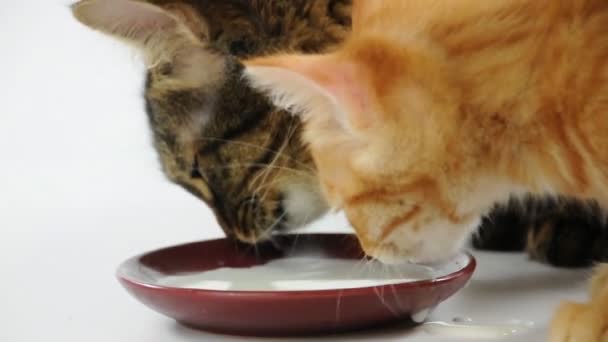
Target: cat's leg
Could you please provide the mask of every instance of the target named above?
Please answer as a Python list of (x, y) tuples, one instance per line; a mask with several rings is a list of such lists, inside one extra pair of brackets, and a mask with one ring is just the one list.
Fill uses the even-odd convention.
[(529, 215), (533, 215), (534, 217), (527, 233), (526, 249), (531, 258), (557, 266), (564, 267), (577, 267), (588, 266), (594, 263), (608, 261), (608, 230), (606, 226), (606, 213), (597, 203), (570, 198), (562, 198), (552, 199), (538, 199), (535, 212), (528, 211)]
[(527, 197), (519, 199), (512, 198), (508, 203), (497, 205), (483, 221), (477, 233), (473, 235), (473, 244), (475, 248), (483, 250), (512, 251), (526, 250), (532, 259), (561, 267), (577, 267), (588, 266), (595, 262), (603, 262), (608, 261), (608, 226), (606, 222), (606, 213), (597, 203), (569, 198), (533, 197)]
[(480, 250), (501, 251), (523, 251), (526, 246), (526, 237), (531, 225), (533, 221), (533, 213), (529, 210), (537, 201), (531, 198), (521, 199), (513, 197), (507, 203), (496, 205), (482, 221), (480, 226), (473, 236), (472, 241), (473, 247)]
[(565, 302), (560, 305), (556, 314), (551, 324), (550, 339), (551, 342), (608, 342), (608, 264), (602, 264), (598, 266), (590, 283), (590, 300), (586, 303), (581, 303)]

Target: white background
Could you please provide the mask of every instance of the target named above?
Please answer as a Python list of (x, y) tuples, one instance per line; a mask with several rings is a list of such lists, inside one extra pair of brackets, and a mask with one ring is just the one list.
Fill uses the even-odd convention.
[[(122, 342), (155, 341), (163, 342), (216, 340), (220, 337), (186, 329), (151, 311), (129, 297), (114, 279), (115, 268), (123, 259), (147, 250), (183, 242), (221, 236), (221, 232), (208, 209), (184, 191), (168, 183), (162, 176), (151, 146), (140, 94), (143, 80), (142, 65), (132, 51), (77, 24), (71, 17), (67, 7), (69, 1), (47, 0), (0, 0), (0, 341)], [(448, 320), (455, 316), (467, 316), (479, 321), (499, 323), (512, 319), (533, 320), (537, 327), (530, 334), (518, 337), (516, 341), (539, 340), (552, 309), (560, 298), (584, 299), (583, 276), (589, 272), (556, 270), (526, 261), (523, 255), (483, 254), (473, 284), (438, 309), (435, 317)], [(447, 335), (429, 335), (422, 331), (412, 332), (394, 329), (332, 337), (327, 340), (368, 340), (373, 338), (420, 341), (451, 340)], [(342, 228), (347, 225), (340, 216), (317, 223), (318, 227)]]

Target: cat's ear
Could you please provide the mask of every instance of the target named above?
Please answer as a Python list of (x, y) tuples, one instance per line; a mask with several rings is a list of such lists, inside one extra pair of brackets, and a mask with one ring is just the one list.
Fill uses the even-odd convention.
[(74, 15), (79, 21), (88, 26), (99, 31), (142, 44), (153, 35), (162, 30), (174, 30), (178, 24), (176, 18), (160, 8), (156, 6), (137, 1), (129, 0), (84, 0), (76, 3), (71, 6)]
[(331, 115), (346, 128), (364, 129), (372, 123), (374, 110), (373, 106), (374, 100), (372, 94), (367, 87), (368, 83), (364, 78), (364, 73), (354, 64), (347, 61), (342, 61), (333, 55), (278, 55), (254, 59), (245, 62), (246, 67), (245, 74), (252, 86), (269, 94), (274, 103), (278, 106), (299, 113), (307, 115)]
[[(189, 13), (183, 12), (188, 9), (184, 6), (179, 6), (170, 12), (159, 7), (142, 1), (132, 0), (83, 0), (71, 5), (72, 12), (78, 21), (92, 28), (126, 41), (136, 46), (144, 52), (150, 65), (184, 45), (197, 43), (197, 38), (190, 28), (195, 25), (189, 26), (183, 17)], [(199, 28), (204, 23), (198, 23)]]

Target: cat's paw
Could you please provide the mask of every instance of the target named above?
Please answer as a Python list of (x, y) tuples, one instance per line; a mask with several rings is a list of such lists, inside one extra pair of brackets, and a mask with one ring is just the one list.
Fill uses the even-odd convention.
[(564, 302), (559, 306), (558, 310), (551, 323), (550, 337), (549, 342), (608, 342), (608, 318), (604, 314), (605, 308), (602, 308), (594, 303), (582, 303)]

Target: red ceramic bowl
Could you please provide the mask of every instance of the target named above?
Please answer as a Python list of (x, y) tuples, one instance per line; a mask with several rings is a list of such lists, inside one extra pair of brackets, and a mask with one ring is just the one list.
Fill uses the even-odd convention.
[[(474, 258), (468, 254), (461, 256), (458, 263), (449, 268), (450, 272), (433, 279), (372, 287), (325, 290), (297, 291), (225, 291), (182, 288), (162, 286), (161, 278), (180, 274), (207, 271), (223, 267), (248, 267), (265, 263), (285, 256), (281, 249), (245, 247), (227, 239), (219, 239), (181, 245), (147, 253), (127, 260), (118, 269), (117, 276), (124, 287), (136, 298), (149, 307), (190, 327), (216, 332), (240, 335), (263, 336), (287, 336), (332, 333), (365, 328), (397, 321), (411, 321), (412, 314), (433, 308), (456, 292), (468, 282), (476, 266)], [(280, 245), (289, 246), (284, 250), (313, 246), (336, 258), (361, 259), (364, 255), (354, 235), (342, 234), (309, 234), (300, 236), (290, 235), (281, 237)]]

